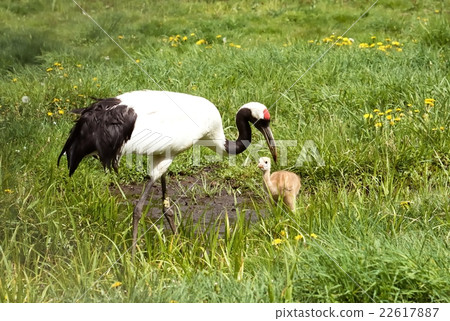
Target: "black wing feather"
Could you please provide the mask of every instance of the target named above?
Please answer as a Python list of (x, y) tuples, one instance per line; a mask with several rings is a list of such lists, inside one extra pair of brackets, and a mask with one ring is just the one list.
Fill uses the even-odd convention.
[(117, 171), (121, 148), (130, 138), (133, 131), (137, 115), (132, 108), (125, 105), (121, 105), (120, 99), (114, 98), (99, 100), (83, 110), (75, 110), (81, 116), (76, 122), (58, 158), (58, 167), (60, 162), (61, 157), (66, 153), (68, 162), (69, 176), (73, 174), (81, 161), (85, 156), (96, 153), (104, 167), (111, 168)]

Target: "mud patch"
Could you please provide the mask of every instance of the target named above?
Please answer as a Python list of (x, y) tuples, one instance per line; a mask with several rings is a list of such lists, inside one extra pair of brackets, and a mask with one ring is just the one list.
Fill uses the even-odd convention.
[[(166, 194), (170, 199), (170, 204), (177, 217), (177, 224), (189, 228), (195, 227), (205, 231), (209, 226), (216, 225), (219, 227), (219, 233), (223, 233), (225, 229), (224, 219), (227, 214), (230, 223), (234, 223), (237, 219), (238, 212), (245, 216), (245, 220), (249, 223), (254, 223), (258, 221), (258, 215), (253, 204), (253, 199), (258, 203), (265, 202), (260, 197), (252, 195), (249, 190), (242, 191), (236, 183), (232, 181), (221, 183), (209, 178), (207, 172), (196, 176), (167, 177), (167, 190)], [(154, 222), (158, 220), (163, 221), (166, 229), (171, 230), (167, 220), (162, 215), (162, 190), (160, 181), (157, 181), (153, 187), (148, 201), (145, 205), (151, 204), (146, 218)], [(121, 185), (120, 188), (134, 206), (137, 202), (147, 182), (137, 184)], [(116, 195), (122, 194), (117, 187), (113, 186), (110, 191)], [(260, 211), (259, 216), (264, 215), (264, 211)]]

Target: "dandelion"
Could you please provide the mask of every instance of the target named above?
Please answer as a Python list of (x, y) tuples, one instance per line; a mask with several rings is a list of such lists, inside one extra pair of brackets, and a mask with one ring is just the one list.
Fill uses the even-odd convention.
[(8, 194), (12, 194), (14, 192), (10, 189), (5, 189), (4, 192)]
[(52, 115), (53, 117), (53, 113), (51, 112), (47, 112), (47, 115), (51, 117)]
[(13, 78), (12, 81), (13, 82), (17, 82), (17, 78)]
[(280, 233), (281, 236), (284, 237), (286, 236), (286, 233), (283, 229)]
[(440, 12), (441, 11), (437, 9), (433, 12), (435, 12), (435, 14), (439, 14)]
[(272, 241), (272, 245), (276, 246), (282, 243), (284, 241), (278, 238), (277, 238)]
[(53, 98), (52, 102), (55, 103), (60, 102), (60, 99), (55, 97), (56, 98)]
[(381, 42), (377, 42), (378, 47), (379, 46), (382, 46), (384, 44)]
[(310, 44), (314, 43), (314, 40), (308, 40), (308, 44), (309, 42)]
[(176, 300), (170, 300), (169, 303), (180, 303)]
[(376, 122), (374, 126), (377, 128), (378, 128), (382, 127), (382, 123), (381, 122), (377, 122), (377, 124)]
[(97, 81), (99, 79), (97, 77), (93, 77), (92, 79), (93, 81)]
[(410, 207), (411, 201), (401, 201), (400, 204), (404, 209), (408, 209)]
[(376, 36), (372, 36), (371, 39), (372, 40), (376, 40)]
[(222, 35), (217, 35), (216, 38), (218, 39), (222, 37)]
[(373, 112), (377, 113), (381, 111), (379, 109), (375, 109), (374, 108)]
[(319, 238), (318, 237), (315, 233), (311, 233), (310, 236), (315, 239)]
[(303, 235), (299, 234), (293, 238), (297, 241), (299, 241), (303, 239)]
[(426, 105), (432, 107), (434, 107), (435, 99), (432, 98), (428, 98), (424, 100), (425, 104)]
[(366, 115), (365, 113), (363, 117), (366, 119), (372, 119), (373, 118), (373, 114), (366, 113)]
[(50, 67), (46, 69), (47, 72), (51, 72), (53, 69), (54, 68)]
[(23, 96), (22, 99), (21, 99), (24, 104), (26, 104), (30, 102), (30, 98), (27, 96)]
[(398, 121), (397, 122), (401, 120), (401, 118), (400, 117), (396, 117), (395, 116), (394, 121)]
[(442, 126), (441, 126), (438, 128), (442, 131), (444, 131), (445, 128)]
[(378, 116), (382, 116), (386, 114), (384, 112), (380, 112), (379, 111)]
[(188, 39), (187, 35), (186, 37), (185, 35), (182, 39), (183, 41), (187, 41)]
[(396, 48), (397, 53), (398, 52), (402, 52), (404, 50), (401, 48)]
[(387, 114), (388, 114), (392, 112), (394, 110), (391, 109), (389, 109), (384, 112)]
[(195, 36), (195, 33), (191, 33), (190, 35), (191, 37)]
[(387, 115), (386, 118), (388, 120), (392, 120), (392, 115)]
[(396, 108), (396, 112), (401, 112), (403, 110), (400, 108)]
[(414, 110), (415, 113), (419, 113), (419, 110), (417, 109)]
[(196, 44), (197, 45), (202, 45), (206, 43), (206, 41), (207, 40), (201, 39), (197, 41)]
[(136, 63), (140, 63), (140, 59), (136, 59), (135, 61)]
[(58, 109), (58, 113), (61, 115), (65, 114), (64, 113), (64, 110), (60, 109), (59, 111)]
[(391, 120), (389, 123), (391, 126), (395, 125), (395, 122)]
[(78, 89), (78, 87), (79, 86), (75, 85), (74, 84), (73, 89)]
[(122, 285), (122, 282), (118, 281), (114, 283), (111, 285), (111, 288), (116, 288)]
[(124, 39), (124, 36), (123, 35), (119, 35), (118, 38), (119, 39)]
[(77, 64), (76, 67), (81, 68), (83, 66), (81, 64)]

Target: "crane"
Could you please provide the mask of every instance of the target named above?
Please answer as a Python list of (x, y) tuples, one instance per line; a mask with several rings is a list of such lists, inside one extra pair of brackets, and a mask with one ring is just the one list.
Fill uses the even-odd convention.
[(207, 141), (205, 145), (219, 154), (235, 155), (244, 152), (251, 142), (251, 130), (250, 123), (263, 134), (273, 158), (276, 162), (277, 154), (275, 142), (270, 126), (270, 114), (263, 104), (255, 102), (245, 103), (236, 113), (236, 125), (239, 133), (236, 141), (226, 139), (223, 129), (221, 116), (215, 105), (205, 98), (188, 94), (164, 91), (141, 90), (124, 93), (114, 98), (98, 99), (88, 107), (75, 110), (80, 115), (70, 132), (69, 136), (58, 158), (58, 167), (62, 156), (66, 154), (69, 176), (73, 174), (84, 157), (90, 155), (96, 155), (104, 167), (117, 171), (121, 156), (132, 153), (151, 156), (150, 178), (133, 211), (133, 236), (132, 251), (133, 257), (136, 249), (138, 226), (145, 202), (155, 181), (161, 179), (164, 216), (168, 221), (173, 233), (177, 231), (166, 195), (166, 179), (165, 175), (175, 156), (192, 146)]

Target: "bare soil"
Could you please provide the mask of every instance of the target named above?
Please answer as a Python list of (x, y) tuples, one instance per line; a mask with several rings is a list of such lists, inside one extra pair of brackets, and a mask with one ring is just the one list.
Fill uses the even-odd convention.
[[(167, 186), (166, 197), (169, 197), (172, 208), (178, 218), (178, 222), (186, 227), (198, 225), (201, 230), (205, 230), (209, 225), (216, 223), (220, 226), (220, 233), (224, 232), (224, 224), (223, 219), (226, 213), (231, 224), (236, 221), (238, 212), (244, 213), (246, 220), (250, 223), (257, 222), (258, 218), (252, 202), (253, 197), (258, 203), (265, 202), (258, 197), (251, 195), (250, 191), (246, 191), (242, 192), (235, 182), (231, 182), (219, 183), (208, 178), (207, 171), (197, 176), (167, 177)], [(154, 222), (160, 219), (163, 221), (166, 229), (170, 230), (170, 226), (165, 218), (161, 219), (162, 213), (162, 190), (160, 181), (157, 181), (154, 185), (150, 194), (149, 200), (146, 205), (150, 202), (151, 205), (147, 214), (147, 218)], [(134, 206), (136, 204), (147, 182), (142, 183), (123, 185), (120, 187), (128, 199), (132, 200)], [(119, 190), (113, 186), (112, 193), (117, 195), (120, 194)]]

